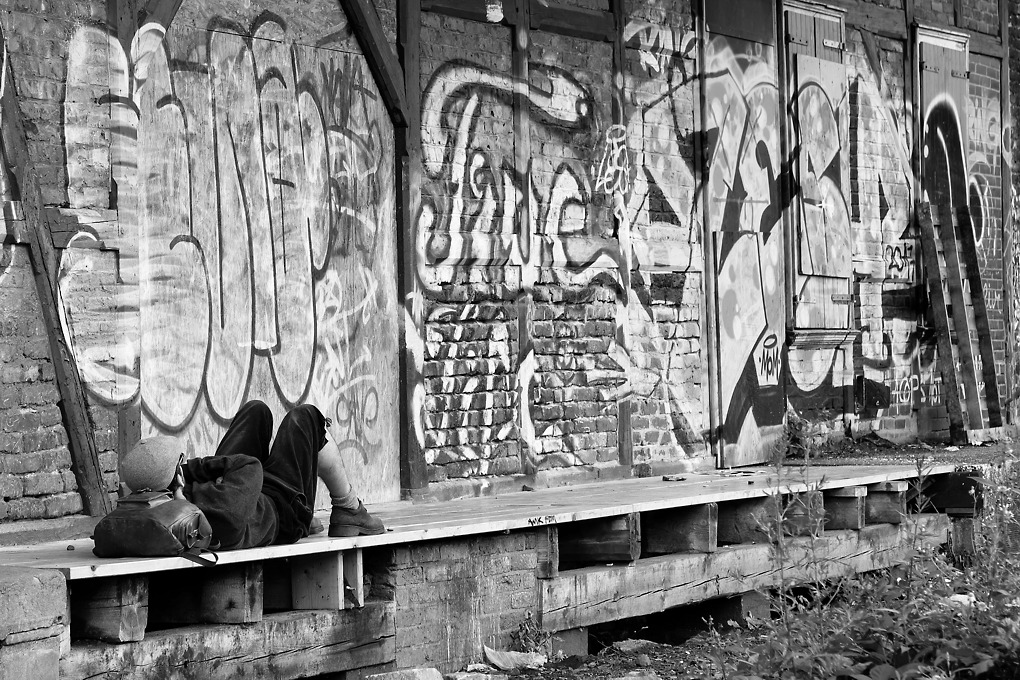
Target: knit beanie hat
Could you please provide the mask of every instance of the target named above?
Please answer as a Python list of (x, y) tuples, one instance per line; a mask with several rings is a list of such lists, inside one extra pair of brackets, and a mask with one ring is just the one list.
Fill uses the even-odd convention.
[(119, 471), (122, 482), (134, 492), (146, 489), (159, 490), (167, 489), (173, 480), (180, 457), (185, 445), (172, 437), (156, 436), (140, 440), (121, 460)]

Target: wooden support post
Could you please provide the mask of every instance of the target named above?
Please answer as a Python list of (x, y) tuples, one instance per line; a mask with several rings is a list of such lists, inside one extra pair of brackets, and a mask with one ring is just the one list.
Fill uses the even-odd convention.
[(37, 173), (28, 153), (27, 140), (19, 105), (15, 92), (15, 80), (7, 54), (6, 42), (0, 30), (0, 50), (4, 57), (2, 78), (6, 85), (0, 93), (0, 144), (7, 167), (0, 167), (0, 171), (12, 177), (24, 212), (29, 253), (47, 335), (74, 471), (86, 513), (95, 516), (103, 516), (112, 510), (112, 502), (106, 488), (95, 440), (95, 428), (89, 413), (85, 392), (73, 355), (60, 327), (60, 303), (56, 288), (57, 260), (45, 212)]
[(405, 128), (410, 120), (405, 92), (405, 80), (402, 68), (387, 39), (374, 4), (369, 0), (340, 0), (340, 4), (347, 18), (350, 26), (360, 47), (394, 125)]
[(148, 623), (149, 593), (147, 576), (125, 576), (74, 582), (71, 592), (71, 634), (73, 638), (97, 639), (109, 642), (128, 642), (142, 640)]
[(345, 608), (344, 573), (343, 553), (337, 552), (296, 557), (291, 559), (291, 575), (292, 605), (294, 610), (322, 609), (339, 610)]
[(715, 625), (724, 625), (731, 621), (743, 627), (770, 620), (771, 616), (771, 603), (767, 597), (756, 591), (750, 591), (738, 595), (710, 601), (710, 614)]
[(640, 518), (636, 512), (618, 517), (586, 521), (560, 527), (559, 548), (561, 564), (596, 564), (622, 562), (631, 562), (639, 558), (641, 547)]
[(865, 524), (889, 523), (898, 525), (906, 514), (906, 495), (909, 485), (907, 481), (897, 480), (868, 485), (865, 500)]
[(786, 505), (783, 515), (783, 530), (786, 535), (799, 536), (817, 535), (823, 529), (824, 519), (824, 504), (822, 492), (814, 490), (789, 495), (786, 500)]
[(536, 577), (540, 579), (552, 578), (558, 575), (560, 562), (558, 532), (557, 526), (548, 526), (540, 533), (538, 548), (538, 563), (536, 569)]
[(402, 74), (407, 118), (405, 126), (395, 125), (395, 173), (397, 237), (396, 244), (399, 261), (397, 273), (397, 288), (406, 313), (400, 315), (400, 350), (398, 359), (401, 378), (400, 420), (410, 425), (400, 428), (400, 471), (401, 489), (403, 497), (421, 497), (428, 485), (428, 473), (424, 455), (423, 424), (424, 406), (417, 397), (423, 390), (423, 350), (424, 336), (423, 293), (418, 267), (420, 258), (417, 221), (421, 190), (422, 164), (420, 117), (420, 44), (421, 10), (420, 0), (397, 0), (397, 53)]
[(642, 555), (646, 556), (685, 552), (715, 552), (718, 545), (718, 504), (708, 503), (704, 505), (643, 513), (641, 523)]
[(955, 561), (967, 563), (976, 553), (977, 518), (951, 518), (950, 531), (950, 543), (951, 553)]
[(773, 496), (720, 503), (718, 507), (717, 540), (719, 545), (770, 542), (770, 533), (778, 518), (777, 499)]
[(254, 562), (215, 568), (205, 575), (201, 588), (202, 595), (200, 603), (199, 617), (201, 621), (213, 623), (251, 623), (261, 621), (263, 616), (263, 600), (264, 588), (262, 563)]
[(354, 549), (342, 553), (344, 588), (344, 608), (359, 608), (364, 607), (365, 598), (364, 585), (363, 554), (361, 549)]
[(954, 517), (974, 517), (980, 514), (983, 507), (983, 490), (981, 484), (974, 478), (981, 475), (979, 470), (953, 472), (939, 477), (932, 486), (929, 501), (933, 509), (947, 514)]
[(849, 529), (858, 530), (863, 528), (866, 522), (865, 513), (866, 499), (868, 491), (866, 486), (854, 486), (826, 491), (824, 503), (825, 519), (825, 530)]

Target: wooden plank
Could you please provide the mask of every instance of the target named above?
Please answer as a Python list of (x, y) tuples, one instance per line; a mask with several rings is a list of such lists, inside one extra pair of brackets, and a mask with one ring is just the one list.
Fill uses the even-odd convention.
[(844, 529), (859, 530), (865, 526), (865, 511), (867, 488), (862, 486), (853, 486), (826, 492), (824, 508), (825, 512), (825, 530), (840, 530)]
[(941, 269), (938, 258), (937, 248), (930, 206), (925, 202), (919, 202), (917, 208), (917, 216), (922, 247), (922, 256), (929, 283), (930, 309), (934, 322), (936, 333), (940, 372), (943, 380), (942, 388), (950, 422), (950, 432), (952, 440), (959, 443), (966, 440), (964, 418), (959, 395), (956, 370), (950, 332), (947, 305), (943, 292)]
[[(966, 411), (965, 423), (968, 429), (983, 427), (983, 419), (968, 314), (968, 305), (964, 295), (963, 284), (964, 279), (961, 266), (958, 243), (959, 233), (952, 209), (947, 205), (935, 206), (939, 220), (938, 240), (941, 244), (945, 266), (944, 282), (948, 290), (952, 311), (953, 327), (955, 331), (958, 362), (958, 379), (964, 388), (961, 399)], [(978, 285), (980, 290), (980, 276), (978, 276)]]
[(672, 510), (662, 510), (644, 514), (641, 519), (642, 557), (682, 552), (715, 552), (718, 546), (718, 503), (709, 503), (704, 505)]
[(289, 680), (293, 678), (314, 677), (393, 662), (396, 658), (394, 617), (395, 603), (374, 601), (357, 610), (291, 612), (266, 616), (261, 622), (243, 626), (215, 626), (151, 632), (143, 641), (119, 645), (88, 643), (73, 645), (69, 653), (61, 659), (60, 676), (70, 678), (100, 677), (112, 679), (164, 676), (158, 669), (172, 669), (173, 677), (180, 680)]
[(346, 551), (342, 553), (344, 589), (344, 608), (359, 608), (364, 607), (365, 600), (364, 583), (363, 556), (361, 549)]
[(343, 552), (337, 552), (291, 559), (291, 575), (292, 607), (296, 610), (321, 609), (339, 610), (345, 608), (344, 569)]
[(598, 41), (613, 42), (616, 36), (616, 20), (613, 13), (563, 5), (550, 5), (540, 0), (531, 0), (530, 13), (530, 29), (571, 37)]
[(779, 518), (776, 497), (750, 499), (726, 503), (720, 503), (718, 508), (717, 539), (719, 545), (769, 542), (771, 529)]
[(408, 108), (405, 96), (405, 83), (403, 71), (386, 37), (374, 5), (370, 0), (339, 0), (372, 74), (394, 125), (398, 127), (405, 127), (409, 124)]
[(95, 427), (90, 416), (84, 388), (73, 356), (61, 330), (59, 297), (56, 290), (57, 258), (53, 247), (36, 169), (28, 153), (27, 140), (5, 38), (0, 29), (0, 45), (3, 55), (3, 72), (0, 76), (7, 84), (0, 93), (0, 144), (7, 167), (1, 169), (13, 177), (20, 195), (11, 197), (21, 201), (25, 218), (30, 258), (48, 340), (75, 475), (86, 512), (93, 516), (103, 516), (112, 510), (112, 502), (106, 488), (95, 439)]
[(536, 577), (542, 579), (555, 577), (559, 572), (559, 565), (560, 559), (559, 555), (558, 526), (549, 526), (540, 531), (539, 542), (537, 547), (538, 557), (538, 563), (536, 569)]
[(639, 513), (630, 513), (624, 516), (577, 523), (560, 527), (559, 536), (559, 551), (561, 568), (564, 564), (585, 564), (615, 562), (628, 562), (638, 559), (641, 553), (641, 538), (640, 517)]
[(71, 588), (70, 607), (71, 637), (103, 640), (109, 642), (125, 642), (143, 640), (148, 622), (149, 593), (147, 576), (132, 576), (89, 581), (76, 584)]
[[(710, 554), (679, 554), (643, 559), (628, 567), (594, 567), (561, 573), (559, 577), (539, 582), (539, 608), (542, 628), (548, 631), (564, 630), (656, 613), (681, 605), (775, 586), (779, 580), (776, 552), (769, 544), (731, 546)], [(784, 576), (788, 580), (801, 581), (811, 578), (835, 578), (886, 567), (906, 561), (917, 546), (914, 537), (915, 529), (923, 546), (939, 545), (946, 541), (950, 521), (943, 515), (922, 516), (898, 526), (887, 525), (868, 527), (861, 531), (828, 532), (820, 537), (788, 539)]]
[(966, 270), (975, 323), (982, 378), (984, 385), (984, 397), (989, 427), (999, 427), (1003, 424), (995, 366), (996, 362), (992, 345), (992, 336), (976, 244), (969, 207), (963, 206), (957, 212), (957, 234), (959, 238), (959, 255)]

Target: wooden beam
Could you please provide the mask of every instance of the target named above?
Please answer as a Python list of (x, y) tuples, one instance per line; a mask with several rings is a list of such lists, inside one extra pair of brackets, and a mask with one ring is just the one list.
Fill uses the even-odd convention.
[(530, 29), (571, 37), (607, 42), (614, 42), (616, 38), (617, 24), (614, 13), (561, 5), (550, 5), (540, 0), (530, 0)]
[(824, 524), (824, 502), (822, 492), (815, 490), (809, 490), (802, 493), (790, 494), (787, 498), (783, 515), (783, 533), (790, 536), (805, 536), (816, 535), (822, 531)]
[(717, 530), (718, 526), (718, 503), (709, 503), (704, 505), (652, 512), (643, 514), (641, 530), (642, 540), (642, 556), (651, 556), (682, 552), (715, 552), (718, 546)]
[(929, 307), (935, 324), (939, 364), (943, 382), (942, 387), (946, 406), (950, 422), (950, 435), (955, 442), (962, 442), (966, 440), (965, 425), (958, 388), (957, 377), (950, 334), (947, 304), (942, 287), (942, 276), (937, 251), (936, 239), (930, 205), (925, 202), (918, 202), (917, 217), (922, 248), (922, 257), (929, 284), (930, 303)]
[(559, 572), (559, 564), (560, 560), (559, 553), (558, 527), (554, 525), (540, 529), (537, 548), (538, 562), (536, 569), (536, 578), (543, 579), (555, 577)]
[(173, 669), (173, 677), (182, 680), (286, 680), (332, 674), (393, 662), (396, 658), (394, 615), (395, 602), (369, 602), (364, 609), (352, 610), (293, 612), (269, 615), (260, 622), (247, 625), (192, 627), (151, 632), (143, 641), (118, 645), (91, 643), (75, 644), (61, 660), (61, 677), (133, 678), (151, 675), (154, 669)]
[(592, 520), (559, 526), (559, 552), (561, 566), (565, 564), (582, 564), (628, 562), (638, 559), (641, 552), (641, 539), (640, 516), (637, 512), (618, 517)]
[(405, 312), (399, 319), (399, 348), (398, 359), (401, 381), (400, 418), (409, 426), (400, 428), (400, 475), (402, 495), (406, 498), (421, 497), (428, 485), (427, 468), (424, 453), (424, 403), (417, 397), (424, 394), (423, 372), (424, 344), (423, 292), (419, 274), (418, 234), (416, 221), (420, 204), (422, 169), (420, 110), (420, 45), (421, 11), (420, 0), (397, 0), (397, 54), (402, 72), (407, 114), (407, 126), (395, 128), (395, 185), (397, 193), (396, 218), (397, 224), (396, 247), (398, 256), (397, 287)]
[(420, 10), (485, 23), (493, 23), (505, 25), (512, 25), (516, 23), (516, 14), (515, 0), (504, 0), (501, 4), (501, 13), (497, 21), (495, 15), (490, 12), (487, 4), (473, 0), (422, 0)]
[(407, 102), (405, 96), (405, 80), (403, 71), (386, 37), (374, 5), (370, 0), (339, 0), (382, 96), (394, 126), (407, 127), (409, 120)]
[[(964, 388), (962, 399), (966, 414), (967, 429), (978, 429), (984, 427), (978, 384), (974, 349), (970, 331), (967, 300), (964, 291), (960, 246), (961, 230), (957, 228), (959, 222), (948, 205), (936, 206), (939, 215), (938, 238), (941, 243), (945, 268), (945, 282), (951, 304), (953, 325), (956, 337), (958, 379)], [(979, 270), (977, 276), (978, 294), (982, 290)], [(975, 295), (975, 291), (971, 290), (971, 296)], [(976, 306), (974, 312), (977, 317)]]
[[(1003, 424), (996, 371), (996, 363), (992, 343), (992, 335), (980, 265), (977, 254), (977, 246), (969, 207), (962, 207), (957, 211), (956, 232), (959, 239), (958, 256), (966, 270), (975, 325), (976, 339), (981, 367), (981, 378), (984, 384), (984, 396), (988, 420), (987, 424), (990, 428), (999, 427)], [(966, 344), (969, 348), (972, 340), (968, 335)], [(963, 339), (958, 334), (958, 340), (962, 347)], [(975, 399), (981, 396), (975, 391)]]
[(910, 19), (905, 16), (905, 11), (887, 7), (883, 7), (866, 0), (845, 0), (839, 5), (846, 9), (845, 20), (846, 25), (865, 29), (882, 36), (901, 40), (908, 37), (910, 28)]
[(144, 576), (97, 579), (99, 580), (76, 583), (72, 586), (70, 597), (70, 621), (72, 638), (96, 639), (111, 642), (129, 642), (143, 639), (148, 622), (149, 596), (148, 579)]
[(718, 509), (718, 519), (717, 538), (719, 545), (769, 542), (771, 529), (775, 525), (779, 515), (777, 507), (778, 499), (773, 497), (765, 497), (720, 503)]
[[(731, 546), (710, 554), (676, 554), (640, 560), (631, 566), (594, 567), (561, 573), (559, 577), (539, 582), (539, 608), (542, 628), (548, 631), (566, 630), (661, 612), (668, 608), (775, 586), (780, 578), (776, 552), (769, 544)], [(943, 515), (925, 515), (898, 526), (887, 525), (868, 527), (859, 532), (845, 531), (828, 532), (821, 537), (788, 539), (783, 575), (787, 582), (834, 578), (888, 567), (907, 560), (918, 546), (914, 538), (916, 532), (923, 547), (946, 543), (950, 521)]]
[(861, 486), (852, 486), (826, 492), (824, 501), (825, 525), (825, 530), (841, 530), (845, 529), (858, 530), (865, 526), (865, 510), (867, 491), (867, 487)]
[(343, 553), (334, 552), (317, 555), (305, 556), (291, 560), (291, 577), (292, 607), (296, 610), (324, 609), (337, 610), (345, 608), (344, 570)]
[(61, 329), (59, 299), (56, 289), (57, 256), (53, 247), (36, 169), (29, 155), (23, 119), (15, 90), (16, 85), (4, 37), (0, 30), (0, 47), (4, 56), (3, 77), (6, 84), (0, 97), (0, 140), (9, 178), (14, 178), (13, 198), (21, 201), (25, 219), (29, 253), (47, 335), (74, 471), (86, 513), (95, 516), (106, 515), (112, 508), (112, 502), (106, 488), (95, 439), (95, 428), (89, 412), (85, 391), (73, 355)]
[(142, 26), (148, 23), (157, 23), (166, 29), (169, 28), (184, 0), (146, 0), (143, 6), (138, 13), (138, 26)]
[(344, 608), (359, 608), (364, 607), (365, 601), (363, 559), (363, 554), (360, 548), (342, 552), (344, 596)]
[(876, 524), (883, 523), (898, 524), (902, 522), (906, 516), (906, 495), (909, 485), (906, 481), (890, 481), (868, 486), (868, 492), (865, 498), (865, 520), (867, 524)]
[[(264, 562), (249, 562), (232, 565), (221, 565), (213, 569), (161, 572), (149, 575), (149, 619), (152, 627), (166, 628), (203, 623), (254, 623), (263, 618), (265, 594)], [(287, 609), (290, 608), (288, 589)], [(289, 570), (285, 575), (289, 583)]]

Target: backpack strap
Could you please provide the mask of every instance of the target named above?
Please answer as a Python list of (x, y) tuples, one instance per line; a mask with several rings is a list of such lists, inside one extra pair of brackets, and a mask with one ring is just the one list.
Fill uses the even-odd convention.
[[(215, 552), (210, 550), (198, 548), (192, 548), (182, 552), (179, 556), (203, 566), (209, 567), (214, 566), (218, 563), (219, 555)], [(205, 557), (205, 554), (211, 555), (212, 559)]]

